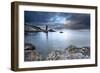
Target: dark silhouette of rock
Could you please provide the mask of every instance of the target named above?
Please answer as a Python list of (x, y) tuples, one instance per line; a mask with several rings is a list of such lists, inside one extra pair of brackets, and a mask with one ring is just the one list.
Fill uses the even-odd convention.
[(51, 32), (57, 32), (55, 30), (51, 29), (47, 30)]
[(61, 30), (60, 33), (63, 33)]

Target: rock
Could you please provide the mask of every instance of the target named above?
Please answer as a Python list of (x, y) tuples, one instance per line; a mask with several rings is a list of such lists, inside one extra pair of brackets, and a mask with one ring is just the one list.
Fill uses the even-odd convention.
[(88, 47), (82, 47), (82, 52), (86, 57), (86, 55), (90, 56), (90, 48)]
[(50, 29), (47, 31), (52, 32), (57, 32), (53, 29)]
[(34, 45), (29, 43), (25, 43), (24, 48), (26, 50), (35, 50), (36, 49)]
[(81, 53), (72, 53), (74, 54), (70, 54), (67, 58), (68, 59), (84, 59), (86, 57)]
[(89, 59), (90, 57), (90, 48), (89, 47), (85, 47), (79, 48), (75, 46), (71, 45), (65, 49), (63, 50), (53, 50), (48, 54), (46, 58), (44, 58), (36, 51), (36, 47), (33, 45), (28, 43), (26, 44), (25, 45), (24, 54), (25, 58), (24, 56), (24, 61), (37, 61), (50, 60), (63, 60), (76, 59)]
[(61, 30), (60, 33), (63, 33)]
[(73, 47), (66, 49), (62, 51), (60, 50), (55, 50), (48, 54), (47, 58), (45, 59), (48, 60), (61, 60), (74, 59), (88, 59), (89, 57), (89, 55), (85, 55), (80, 51), (78, 51), (82, 49), (81, 47), (80, 49), (76, 47), (72, 48)]
[(61, 58), (62, 52), (58, 50), (55, 50), (53, 51), (49, 54), (48, 55), (46, 59), (47, 60), (61, 60)]
[(31, 44), (27, 43), (26, 45), (25, 43), (24, 56), (24, 61), (38, 61), (42, 59), (42, 58), (36, 50), (35, 46), (34, 46)]

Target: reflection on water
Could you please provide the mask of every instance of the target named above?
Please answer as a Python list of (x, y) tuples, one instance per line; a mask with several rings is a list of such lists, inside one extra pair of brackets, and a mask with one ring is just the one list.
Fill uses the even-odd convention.
[(34, 45), (35, 45), (37, 51), (41, 54), (43, 55), (41, 56), (45, 56), (44, 57), (53, 50), (58, 49), (62, 50), (66, 48), (70, 45), (71, 45), (71, 44), (79, 47), (90, 46), (90, 31), (88, 30), (63, 30), (63, 33), (59, 33), (62, 31), (57, 30), (59, 31), (53, 32), (47, 32), (49, 33), (41, 32), (35, 32), (29, 33), (26, 35), (25, 36), (25, 43), (30, 43)]

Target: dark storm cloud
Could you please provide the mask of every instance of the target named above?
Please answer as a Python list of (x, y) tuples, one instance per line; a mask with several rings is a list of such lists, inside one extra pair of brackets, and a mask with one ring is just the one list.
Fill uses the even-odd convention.
[(58, 28), (62, 28), (62, 26), (67, 29), (90, 29), (90, 14), (86, 14), (72, 13), (68, 13), (54, 12), (44, 12), (30, 11), (25, 11), (24, 14), (25, 17), (24, 22), (27, 23), (31, 23), (33, 25), (37, 25), (41, 26), (48, 25), (49, 26), (50, 25), (54, 25), (51, 27)]
[[(69, 24), (70, 25), (69, 28), (76, 29), (90, 29), (90, 15), (88, 14), (71, 14), (71, 17), (68, 19), (66, 19), (70, 21)], [(67, 28), (68, 28), (66, 24), (65, 26)]]
[(50, 17), (50, 14), (48, 17), (48, 13), (35, 12), (29, 11), (25, 11), (25, 22), (37, 22), (35, 23), (42, 22), (47, 22)]

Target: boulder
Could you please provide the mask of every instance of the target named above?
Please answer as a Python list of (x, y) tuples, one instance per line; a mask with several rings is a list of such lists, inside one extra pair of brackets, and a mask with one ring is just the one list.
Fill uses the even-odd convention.
[(27, 43), (26, 45), (25, 43), (24, 56), (24, 61), (38, 61), (42, 59), (42, 58), (38, 52), (36, 50), (35, 46), (31, 44)]

